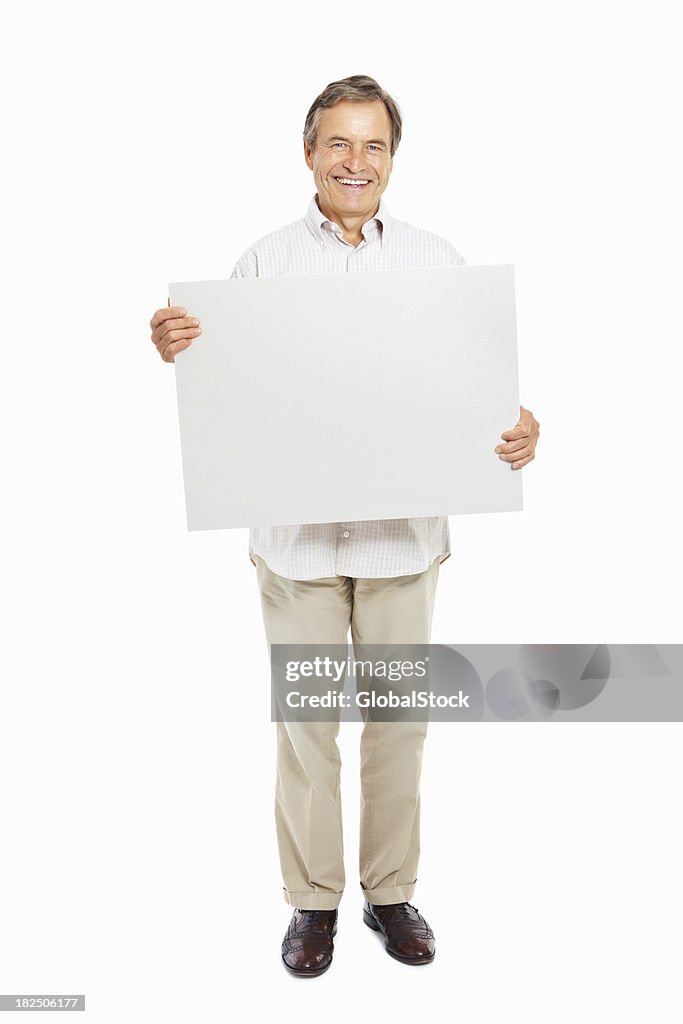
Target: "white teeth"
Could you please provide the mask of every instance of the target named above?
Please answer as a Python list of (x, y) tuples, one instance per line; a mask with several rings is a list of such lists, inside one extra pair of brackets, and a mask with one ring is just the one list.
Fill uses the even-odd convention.
[(369, 183), (369, 180), (358, 179), (336, 178), (341, 184), (350, 185), (365, 185)]

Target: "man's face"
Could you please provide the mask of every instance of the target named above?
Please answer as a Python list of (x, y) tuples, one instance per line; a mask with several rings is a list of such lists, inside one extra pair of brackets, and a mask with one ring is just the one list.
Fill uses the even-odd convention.
[(381, 195), (388, 183), (392, 167), (391, 148), (391, 121), (383, 101), (377, 100), (369, 102), (356, 102), (342, 101), (322, 111), (314, 150), (304, 143), (305, 156), (308, 167), (313, 171), (321, 210), (330, 220), (358, 217), (369, 219), (376, 213)]

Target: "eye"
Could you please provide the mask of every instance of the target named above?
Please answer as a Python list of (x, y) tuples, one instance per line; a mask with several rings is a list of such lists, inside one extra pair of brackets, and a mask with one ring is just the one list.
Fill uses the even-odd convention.
[(380, 151), (380, 147), (374, 144), (370, 144), (368, 148), (369, 148), (376, 151)]
[(341, 142), (337, 142), (332, 144), (332, 148), (344, 148), (346, 145), (346, 143)]

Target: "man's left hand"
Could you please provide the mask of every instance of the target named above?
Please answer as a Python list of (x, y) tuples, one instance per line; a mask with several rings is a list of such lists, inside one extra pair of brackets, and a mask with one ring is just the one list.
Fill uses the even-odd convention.
[(535, 458), (535, 450), (541, 427), (530, 411), (520, 406), (520, 417), (515, 427), (501, 434), (501, 438), (507, 443), (498, 445), (495, 450), (501, 460), (512, 463), (512, 470), (520, 469)]

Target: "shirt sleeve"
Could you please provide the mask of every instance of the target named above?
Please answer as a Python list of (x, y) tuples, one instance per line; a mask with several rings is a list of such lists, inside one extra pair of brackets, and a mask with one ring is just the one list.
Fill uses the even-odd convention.
[(242, 255), (236, 264), (230, 278), (251, 278), (258, 277), (258, 260), (255, 252), (251, 248)]

